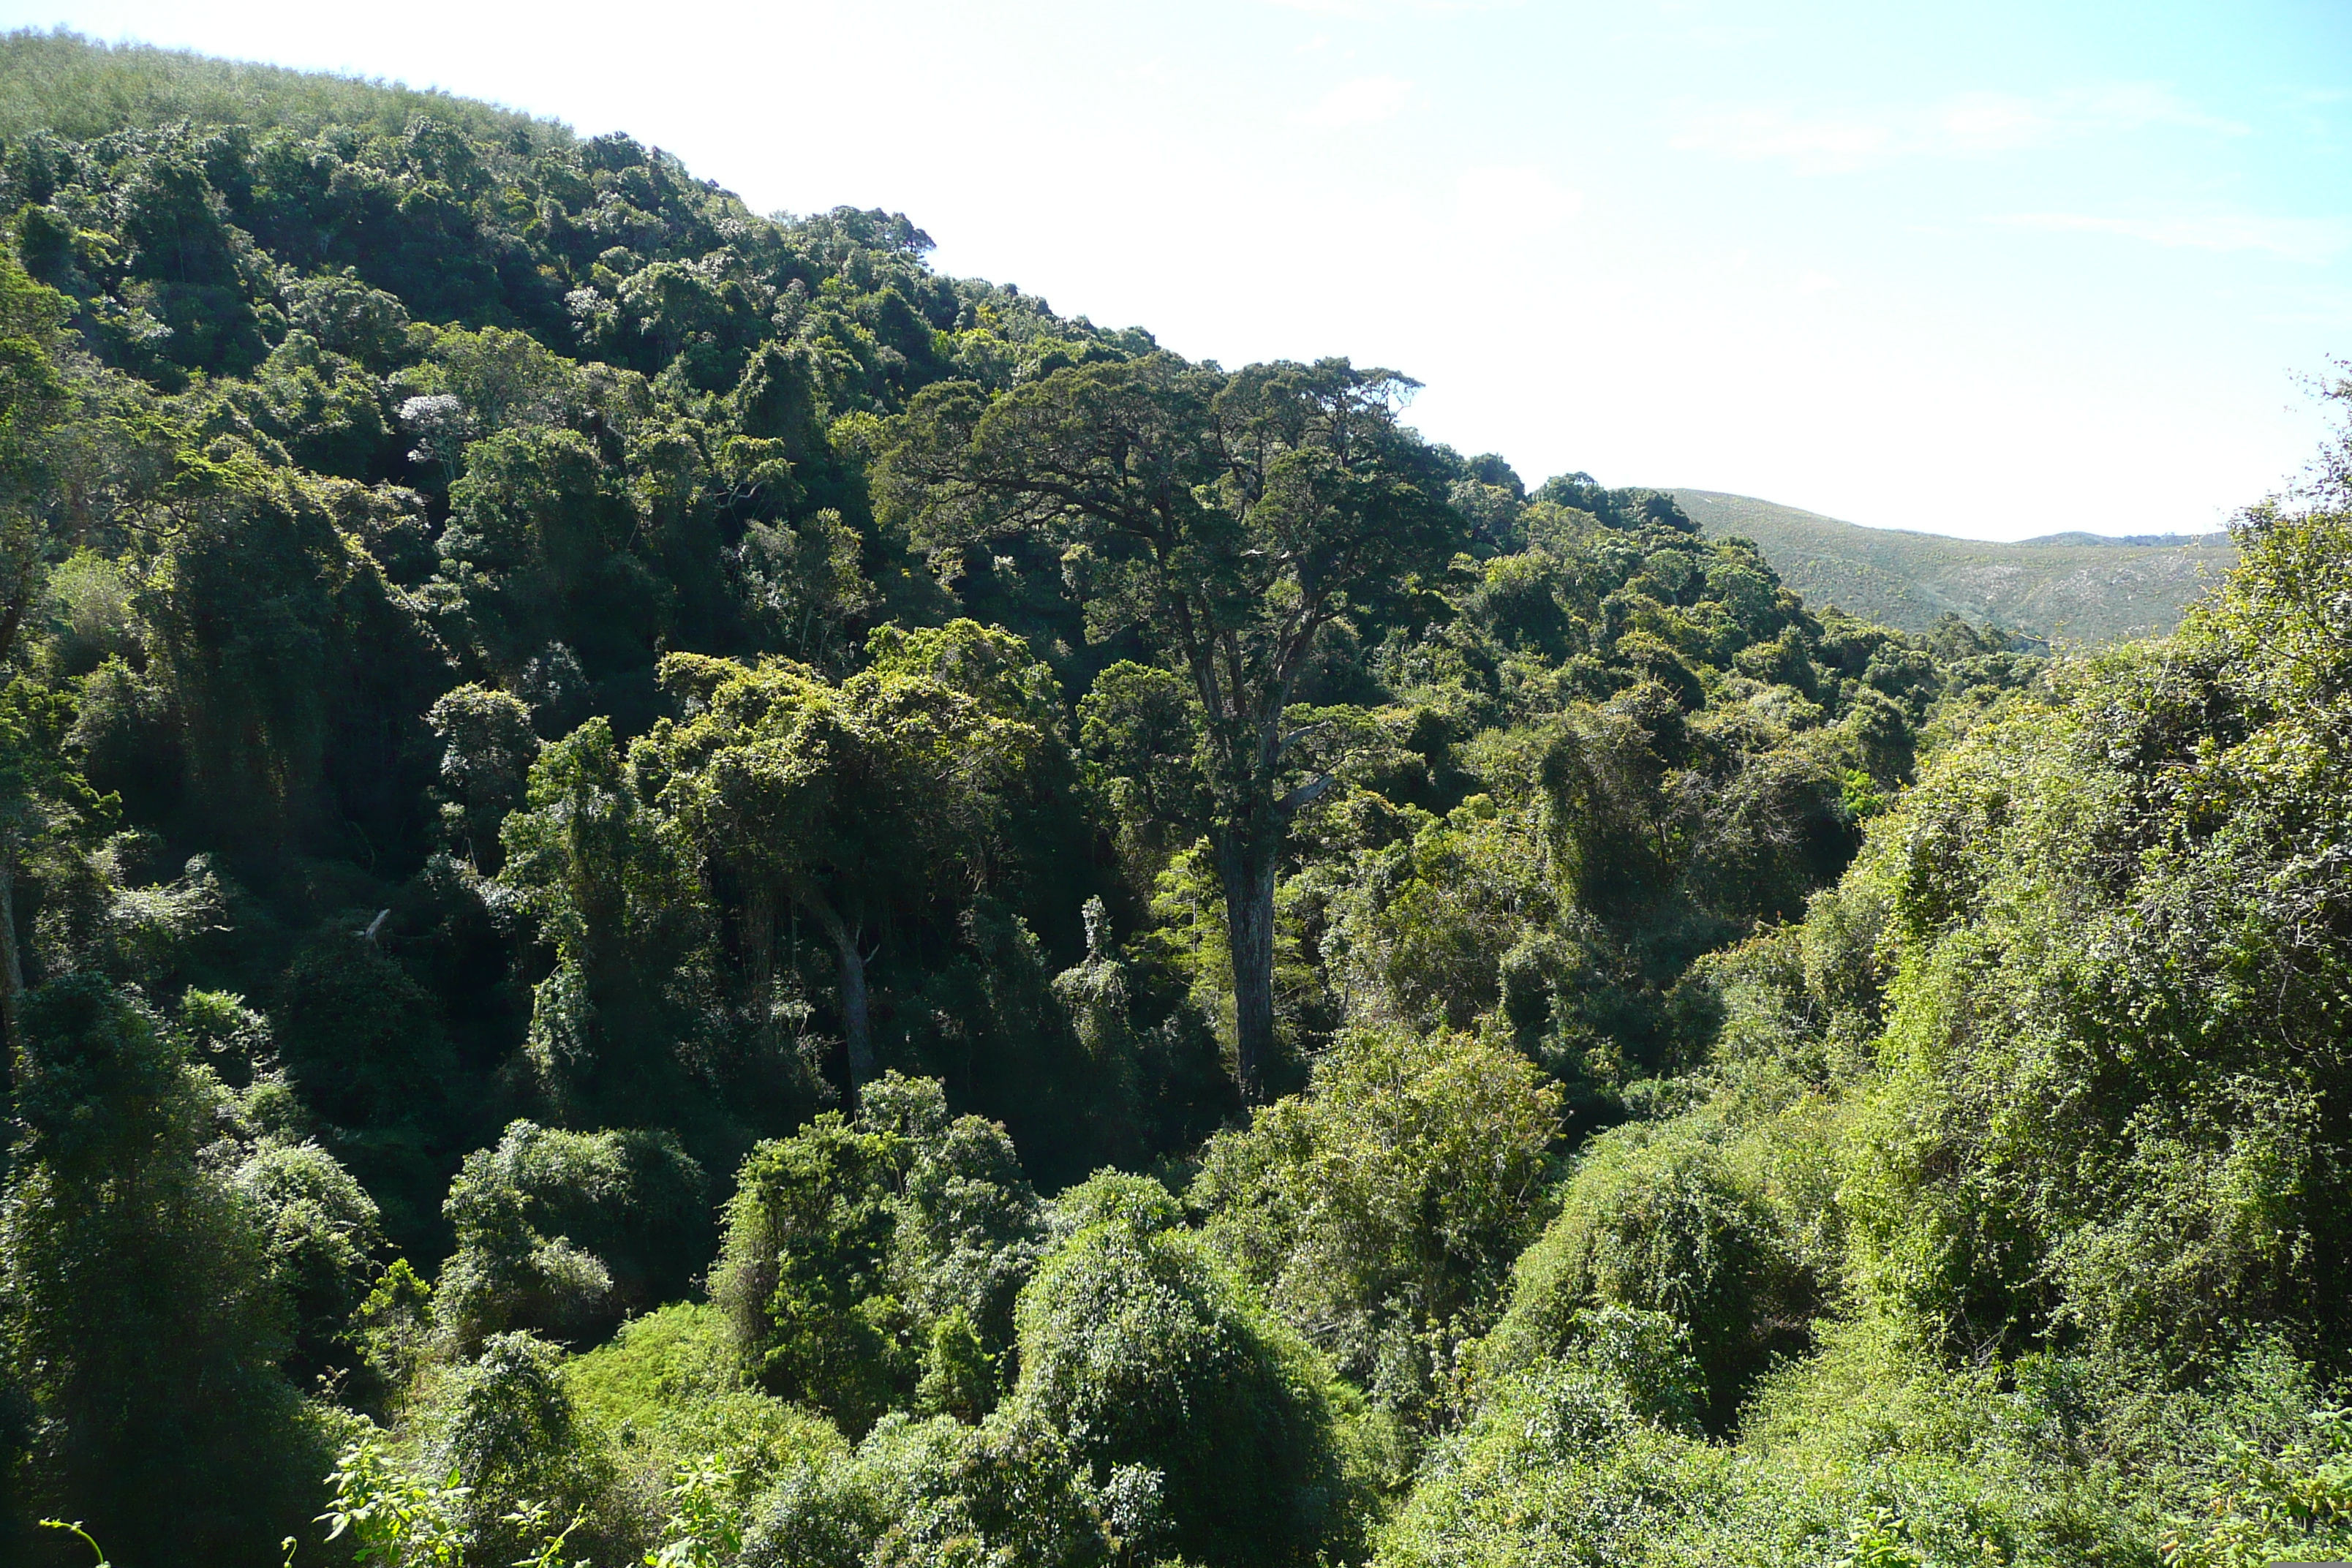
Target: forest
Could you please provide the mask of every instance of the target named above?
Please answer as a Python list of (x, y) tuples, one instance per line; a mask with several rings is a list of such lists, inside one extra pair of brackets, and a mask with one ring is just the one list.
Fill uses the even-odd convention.
[(2231, 568), (2170, 637), (2079, 655), (1954, 618), (1906, 634), (1800, 601), (1744, 539), (1703, 536), (1669, 496), (1462, 455), (1414, 433), (1407, 375), (1337, 358), (1224, 368), (929, 264), (929, 237), (895, 213), (761, 216), (660, 151), (438, 95), (41, 33), (0, 37), (0, 1560), (37, 1566), (1467, 1568), (1523, 1563), (2225, 1568), (2352, 1552), (2352, 420), (2293, 489), (2247, 505)]

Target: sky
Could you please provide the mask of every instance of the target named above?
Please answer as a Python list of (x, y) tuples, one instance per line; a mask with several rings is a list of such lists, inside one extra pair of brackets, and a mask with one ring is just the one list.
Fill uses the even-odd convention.
[(1466, 453), (1499, 451), (1529, 480), (1580, 469), (1605, 482), (1733, 490), (1865, 523), (1989, 537), (2206, 530), (2294, 478), (2328, 427), (2309, 384), (2352, 350), (2352, 0), (1741, 3), (1738, 0), (1187, 0), (1183, 2), (905, 0), (323, 4), (316, 0), (0, 0), (0, 26), (39, 26), (440, 88), (658, 145), (765, 212), (849, 205), (904, 211), (935, 238), (940, 268), (1013, 283), (1105, 326), (1145, 325), (1175, 352), (1226, 363), (1341, 354), (1419, 378), (1412, 423)]

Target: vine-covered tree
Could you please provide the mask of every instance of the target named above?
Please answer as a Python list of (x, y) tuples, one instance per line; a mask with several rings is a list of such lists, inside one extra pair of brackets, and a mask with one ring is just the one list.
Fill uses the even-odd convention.
[(662, 774), (661, 802), (709, 878), (729, 883), (740, 906), (756, 1005), (763, 1008), (784, 905), (800, 910), (815, 924), (835, 954), (850, 1097), (876, 1075), (866, 963), (893, 919), (961, 886), (966, 894), (985, 884), (1001, 811), (996, 796), (1029, 765), (1045, 741), (1037, 726), (998, 712), (942, 681), (914, 674), (866, 672), (835, 687), (803, 667), (771, 662), (755, 668), (681, 654), (665, 662), (664, 678), (673, 689), (690, 694), (700, 710), (683, 723), (658, 729), (647, 753)]

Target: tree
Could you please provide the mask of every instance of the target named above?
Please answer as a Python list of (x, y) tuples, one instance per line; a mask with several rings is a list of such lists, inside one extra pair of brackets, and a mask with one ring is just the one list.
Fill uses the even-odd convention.
[(670, 1133), (628, 1130), (583, 1133), (547, 1129), (520, 1119), (509, 1124), (496, 1146), (468, 1153), (444, 1205), (459, 1247), (444, 1267), (434, 1300), (439, 1327), (454, 1347), (467, 1353), (490, 1335), (512, 1329), (562, 1335), (603, 1327), (626, 1310), (642, 1310), (677, 1291), (708, 1244), (707, 1186), (702, 1170)]
[(42, 503), (55, 483), (53, 438), (70, 408), (70, 390), (56, 362), (68, 301), (27, 276), (11, 247), (0, 247), (0, 659), (13, 649), (54, 542)]
[(66, 830), (101, 819), (114, 800), (97, 795), (66, 757), (67, 735), (74, 719), (71, 698), (44, 690), (20, 679), (0, 690), (0, 1028), (8, 1050), (21, 1049), (20, 1017), (26, 988), (16, 921), (16, 882), (18, 859)]
[(468, 683), (441, 696), (425, 717), (427, 725), (445, 746), (440, 769), (442, 781), (455, 795), (456, 822), (467, 854), (479, 870), (496, 871), (499, 826), (507, 813), (522, 801), (528, 770), (541, 749), (526, 706), (512, 694)]
[(700, 709), (686, 723), (660, 726), (649, 743), (666, 775), (660, 802), (711, 882), (727, 884), (737, 895), (755, 1010), (764, 1015), (782, 898), (817, 923), (836, 957), (850, 1096), (876, 1075), (866, 971), (871, 943), (894, 915), (918, 912), (940, 893), (983, 885), (990, 872), (999, 793), (1042, 747), (1042, 731), (934, 678), (893, 670), (864, 672), (835, 687), (803, 667), (772, 660), (753, 668), (700, 656), (674, 655), (662, 663), (664, 682)]
[(295, 1342), (289, 1370), (306, 1379), (355, 1364), (357, 1357), (349, 1352), (348, 1319), (366, 1296), (373, 1267), (369, 1254), (383, 1245), (378, 1206), (340, 1163), (315, 1142), (294, 1143), (267, 1135), (234, 1173), (233, 1184), (261, 1222), (268, 1273), (294, 1311)]
[(919, 538), (942, 547), (1034, 529), (1063, 544), (1066, 578), (1087, 606), (1089, 637), (1143, 636), (1192, 685), (1203, 804), (1183, 826), (1210, 838), (1225, 901), (1233, 957), (1238, 1073), (1249, 1099), (1259, 1099), (1273, 1040), (1274, 889), (1292, 818), (1331, 786), (1328, 771), (1307, 776), (1285, 713), (1327, 627), (1400, 595), (1414, 574), (1444, 563), (1461, 526), (1445, 504), (1444, 461), (1398, 424), (1398, 409), (1413, 383), (1390, 371), (1355, 369), (1343, 361), (1256, 365), (1228, 374), (1159, 353), (1136, 361), (1066, 368), (990, 400), (968, 382), (934, 386), (917, 395), (885, 451), (879, 484), (886, 500), (914, 520)]
[(1190, 1201), (1209, 1213), (1208, 1238), (1274, 1310), (1385, 1405), (1412, 1414), (1433, 1394), (1458, 1346), (1493, 1325), (1515, 1257), (1539, 1233), (1548, 1147), (1559, 1131), (1559, 1089), (1509, 1047), (1442, 1032), (1422, 1037), (1396, 1027), (1353, 1032), (1317, 1063), (1309, 1092), (1269, 1105), (1246, 1128), (1221, 1133), (1208, 1143)]
[(348, 481), (317, 479), (266, 462), (250, 446), (225, 438), (204, 448), (182, 447), (158, 493), (163, 527), (142, 534), (142, 587), (133, 601), (149, 631), (144, 664), (174, 712), (189, 784), (184, 805), (239, 850), (275, 855), (335, 833), (339, 808), (376, 833), (404, 817), (403, 736), (429, 694), (446, 688), (446, 668), (412, 602), (392, 589), (377, 564), (341, 526), (342, 517), (369, 493)]
[(707, 910), (635, 769), (624, 758), (607, 721), (597, 717), (544, 750), (530, 770), (524, 805), (506, 817), (500, 835), (506, 861), (495, 889), (499, 899), (535, 919), (541, 939), (554, 950), (554, 970), (535, 988), (528, 1051), (546, 1093), (564, 1110), (609, 1108), (614, 1120), (642, 1120), (650, 1105), (677, 1104), (677, 1054), (705, 1027), (700, 985), (708, 939)]
[(289, 1346), (290, 1312), (250, 1204), (198, 1154), (215, 1130), (218, 1082), (187, 1064), (183, 1049), (137, 1000), (92, 975), (77, 973), (30, 993), (12, 1066), (20, 1135), (0, 1211), (0, 1366), (29, 1400), (30, 1462), (16, 1477), (43, 1509), (101, 1521), (126, 1564), (251, 1562), (309, 1512), (305, 1487), (326, 1460), (279, 1366)]
[[(57, 435), (71, 406), (70, 390), (56, 362), (68, 302), (26, 274), (12, 247), (0, 247), (0, 661), (15, 647), (47, 564), (60, 552), (60, 535), (47, 515), (58, 487)], [(15, 919), (16, 862), (54, 814), (43, 803), (69, 781), (74, 795), (89, 794), (57, 760), (63, 729), (72, 721), (68, 702), (16, 683), (0, 714), (0, 1026), (12, 1050), (17, 1044), (17, 1016), (24, 989)]]
[(437, 543), (445, 578), (464, 587), (467, 608), (482, 619), (490, 657), (509, 668), (572, 626), (588, 668), (595, 673), (640, 662), (659, 625), (668, 591), (637, 552), (642, 523), (621, 483), (590, 439), (571, 429), (505, 430), (466, 447), (466, 472), (450, 486), (451, 523)]
[(897, 1220), (889, 1199), (900, 1151), (896, 1137), (825, 1111), (789, 1139), (761, 1144), (739, 1173), (737, 1195), (729, 1206), (728, 1234), (714, 1287), (750, 1371), (770, 1388), (823, 1409), (851, 1433), (861, 1432), (898, 1400), (911, 1372), (887, 1273)]

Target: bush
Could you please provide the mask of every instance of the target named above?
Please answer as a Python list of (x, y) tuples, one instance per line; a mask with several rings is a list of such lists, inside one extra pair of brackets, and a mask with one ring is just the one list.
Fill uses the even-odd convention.
[(440, 1373), (416, 1423), (426, 1436), (423, 1455), (425, 1474), (449, 1476), (464, 1494), (454, 1500), (453, 1521), (469, 1545), (468, 1556), (488, 1563), (510, 1563), (540, 1548), (547, 1536), (575, 1519), (583, 1524), (569, 1544), (583, 1556), (617, 1558), (641, 1543), (645, 1521), (631, 1518), (615, 1484), (617, 1468), (597, 1432), (581, 1423), (562, 1377), (562, 1352), (526, 1333), (500, 1333), (488, 1339), (478, 1359)]
[(1312, 1351), (1252, 1308), (1200, 1239), (1177, 1226), (1174, 1199), (1150, 1179), (1101, 1173), (1057, 1205), (1067, 1228), (1019, 1301), (1021, 1374), (1013, 1407), (1018, 1418), (1063, 1433), (1098, 1486), (1123, 1466), (1158, 1471), (1171, 1550), (1193, 1560), (1235, 1565), (1305, 1563), (1353, 1550), (1360, 1503), (1343, 1468), (1331, 1376)]
[(640, 1498), (656, 1495), (679, 1469), (717, 1459), (729, 1473), (723, 1495), (739, 1511), (800, 1464), (835, 1464), (850, 1449), (829, 1423), (802, 1407), (788, 1405), (759, 1391), (745, 1375), (721, 1313), (709, 1305), (678, 1301), (625, 1323), (611, 1342), (563, 1363), (561, 1378), (580, 1421), (592, 1425), (612, 1447), (626, 1486)]
[(1597, 1138), (1563, 1195), (1561, 1212), (1543, 1237), (1519, 1261), (1511, 1302), (1479, 1357), (1494, 1372), (1530, 1368), (1560, 1352), (1594, 1307), (1613, 1306), (1664, 1314), (1682, 1326), (1705, 1381), (1705, 1417), (1711, 1430), (1727, 1430), (1749, 1384), (1776, 1352), (1800, 1345), (1811, 1304), (1812, 1285), (1790, 1256), (1771, 1210), (1736, 1177), (1719, 1148), (1685, 1127), (1636, 1124)]
[(1129, 1544), (1140, 1544), (1154, 1521), (1149, 1512), (1118, 1506), (1141, 1488), (1097, 1489), (1067, 1443), (1050, 1430), (998, 1420), (972, 1429), (946, 1415), (919, 1421), (896, 1412), (879, 1422), (849, 1457), (796, 1467), (761, 1501), (741, 1553), (741, 1568), (861, 1568), (887, 1563), (1017, 1563), (1043, 1568), (1110, 1568), (1125, 1526)]
[(1013, 1297), (1034, 1264), (1042, 1218), (1003, 1130), (972, 1116), (950, 1120), (939, 1083), (888, 1074), (868, 1087), (856, 1121), (824, 1112), (791, 1138), (760, 1144), (740, 1170), (712, 1288), (747, 1368), (772, 1392), (814, 1404), (857, 1434), (886, 1412), (912, 1406), (937, 1323), (960, 1311), (982, 1356), (995, 1359), (1010, 1348)]
[(509, 1125), (498, 1146), (468, 1154), (444, 1206), (459, 1245), (444, 1269), (436, 1304), (441, 1328), (462, 1351), (494, 1332), (518, 1328), (577, 1336), (607, 1326), (624, 1311), (678, 1290), (708, 1233), (703, 1172), (667, 1131), (565, 1132), (520, 1120)]
[(1208, 1213), (1207, 1238), (1284, 1321), (1315, 1343), (1385, 1406), (1421, 1415), (1461, 1344), (1491, 1327), (1508, 1283), (1510, 1263), (1539, 1230), (1560, 1095), (1522, 1056), (1506, 1047), (1440, 1032), (1423, 1037), (1393, 1028), (1352, 1032), (1316, 1063), (1308, 1091), (1261, 1110), (1247, 1127), (1212, 1139), (1189, 1201)]
[(233, 1174), (234, 1188), (252, 1204), (262, 1226), (269, 1276), (291, 1307), (296, 1331), (292, 1371), (306, 1379), (334, 1367), (354, 1364), (347, 1322), (366, 1295), (375, 1268), (373, 1254), (383, 1244), (377, 1206), (357, 1182), (327, 1152), (313, 1142), (292, 1144), (267, 1137)]

